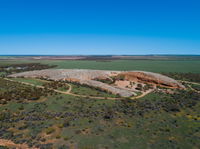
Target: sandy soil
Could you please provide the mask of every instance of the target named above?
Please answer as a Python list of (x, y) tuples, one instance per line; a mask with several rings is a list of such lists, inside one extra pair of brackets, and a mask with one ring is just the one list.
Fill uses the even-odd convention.
[(124, 88), (130, 87), (130, 81), (124, 80), (117, 80), (116, 82), (115, 80), (115, 85), (119, 87)]

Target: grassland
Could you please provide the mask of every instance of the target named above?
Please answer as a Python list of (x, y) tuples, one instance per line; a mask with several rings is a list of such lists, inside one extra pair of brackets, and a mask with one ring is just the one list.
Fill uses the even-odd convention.
[(189, 60), (183, 61), (171, 61), (163, 60), (165, 61), (159, 60), (116, 60), (112, 61), (107, 61), (109, 62), (101, 61), (47, 61), (41, 62), (47, 64), (55, 65), (59, 66), (57, 68), (73, 69), (77, 68), (84, 69), (91, 69), (110, 70), (142, 70), (156, 72), (189, 72), (200, 73), (200, 68), (199, 70), (200, 62), (200, 61), (187, 61)]
[(200, 64), (200, 60), (117, 60), (105, 61), (85, 60), (33, 60), (35, 61), (31, 60), (30, 61), (26, 60), (21, 60), (17, 61), (13, 60), (14, 61), (0, 60), (0, 65), (4, 65), (20, 63), (27, 63), (38, 62), (43, 64), (56, 65), (57, 65), (57, 68), (66, 69), (89, 69), (110, 70), (141, 70), (155, 72), (177, 72), (186, 73), (190, 72), (195, 73), (200, 73), (200, 69), (199, 68)]
[(82, 95), (90, 96), (99, 97), (117, 97), (117, 95), (116, 95), (102, 91), (98, 90), (99, 89), (92, 88), (88, 86), (84, 86), (73, 84), (71, 84), (72, 88), (72, 91), (71, 92), (75, 94)]
[(43, 85), (46, 83), (43, 81), (38, 79), (28, 78), (11, 78), (11, 80), (22, 82), (29, 83), (36, 85)]

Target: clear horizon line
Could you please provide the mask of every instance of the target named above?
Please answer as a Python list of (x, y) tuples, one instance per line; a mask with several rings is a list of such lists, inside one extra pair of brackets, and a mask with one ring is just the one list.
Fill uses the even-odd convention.
[(200, 54), (68, 54), (70, 55), (66, 54), (46, 54), (48, 55), (42, 54), (0, 54), (0, 56), (200, 56)]

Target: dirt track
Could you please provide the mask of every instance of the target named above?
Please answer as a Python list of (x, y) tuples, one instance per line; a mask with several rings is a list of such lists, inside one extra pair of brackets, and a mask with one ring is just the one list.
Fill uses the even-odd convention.
[[(72, 87), (71, 85), (66, 83), (69, 87), (70, 88), (66, 91), (62, 91), (54, 89), (50, 89), (58, 93), (69, 95), (80, 97), (87, 97), (95, 99), (105, 99), (105, 97), (100, 97), (92, 96), (82, 95), (71, 93)], [(44, 86), (36, 85), (30, 83), (18, 81), (13, 80), (6, 78), (4, 78), (5, 80), (19, 83), (35, 87), (39, 88), (43, 88), (44, 90)], [(106, 99), (115, 100), (120, 99), (122, 98), (118, 98), (106, 97)]]
[[(87, 97), (95, 99), (102, 99), (117, 100), (121, 99), (123, 98), (118, 98), (106, 97), (102, 97), (92, 96), (82, 95), (71, 93), (72, 87), (71, 85), (66, 83), (67, 86), (68, 84), (69, 88), (67, 91), (62, 91), (54, 89), (50, 89), (58, 93), (69, 95), (75, 96), (78, 97), (85, 97), (83, 98)], [(18, 81), (13, 80), (6, 78), (4, 78), (5, 80), (19, 83), (35, 87), (40, 88), (44, 88), (44, 86), (36, 85), (30, 83)], [(153, 89), (149, 90), (145, 92), (141, 93), (143, 94), (135, 97), (130, 98), (132, 99), (137, 99), (141, 98), (145, 96), (153, 91)]]

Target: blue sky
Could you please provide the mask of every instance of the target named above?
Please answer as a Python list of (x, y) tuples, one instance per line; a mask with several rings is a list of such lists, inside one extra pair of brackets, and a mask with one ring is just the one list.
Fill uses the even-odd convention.
[(135, 55), (142, 54), (200, 54), (200, 1), (196, 0), (69, 0), (0, 0), (0, 54), (42, 54), (46, 55), (55, 54), (59, 55), (88, 54), (131, 54)]

